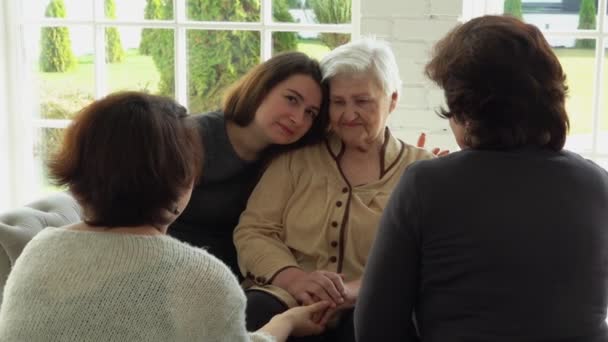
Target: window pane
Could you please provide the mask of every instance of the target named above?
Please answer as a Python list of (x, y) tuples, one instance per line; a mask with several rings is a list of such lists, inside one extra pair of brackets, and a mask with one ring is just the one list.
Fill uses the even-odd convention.
[(260, 61), (260, 32), (248, 31), (223, 31), (187, 30), (188, 76), (188, 106), (191, 113), (200, 113), (220, 108), (222, 96), (225, 89)]
[(605, 48), (604, 54), (603, 75), (603, 89), (601, 90), (603, 95), (600, 99), (601, 105), (600, 103), (601, 109), (600, 116), (598, 141), (597, 144), (599, 152), (604, 153), (608, 153), (608, 96), (605, 95), (608, 93), (608, 39), (606, 39), (604, 44)]
[(223, 1), (199, 0), (186, 0), (186, 19), (196, 21), (222, 21), (245, 22), (253, 22), (260, 21), (260, 0)]
[[(171, 7), (172, 7), (172, 1), (167, 2), (158, 0), (104, 0), (104, 12), (106, 19), (131, 20), (154, 19), (163, 19), (166, 11), (170, 11), (172, 15)], [(168, 9), (164, 7), (170, 6)], [(146, 13), (148, 17), (144, 17)]]
[(567, 83), (569, 88), (568, 95), (566, 99), (566, 107), (569, 117), (571, 126), (569, 135), (566, 144), (567, 148), (582, 153), (587, 153), (591, 151), (592, 143), (592, 108), (594, 92), (593, 89), (593, 79), (595, 71), (595, 39), (577, 39), (565, 37), (548, 37), (547, 39), (557, 56), (567, 77)]
[[(161, 93), (161, 79), (159, 69), (153, 59), (153, 55), (167, 54), (166, 58), (170, 66), (166, 72), (166, 78), (173, 83), (173, 58), (174, 52), (172, 47), (173, 37), (173, 29), (145, 29), (134, 27), (107, 28), (106, 38), (108, 46), (108, 55), (106, 55), (108, 88), (109, 92), (121, 90), (137, 90), (156, 94)], [(165, 88), (164, 95), (174, 96), (172, 92), (167, 93)], [(163, 40), (172, 42), (160, 44), (158, 42)]]
[(273, 20), (279, 22), (293, 22), (309, 24), (317, 23), (330, 24), (334, 24), (351, 23), (351, 0), (272, 0)]
[(504, 0), (504, 13), (520, 17), (523, 15), (523, 20), (538, 27), (542, 30), (573, 31), (578, 29), (585, 30), (595, 29), (597, 22), (597, 11), (596, 0), (584, 0), (550, 1), (526, 0), (522, 1), (521, 9), (517, 7), (517, 1)]
[[(595, 162), (606, 170), (608, 171), (608, 159), (605, 158), (601, 159), (595, 160)], [(608, 321), (608, 318), (605, 320)]]
[(64, 119), (69, 118), (83, 106), (94, 99), (94, 66), (92, 29), (88, 27), (43, 27), (40, 32), (38, 52), (39, 59), (35, 60), (37, 73), (38, 88), (40, 99), (40, 113), (33, 113), (41, 118), (58, 119)]
[(346, 43), (350, 41), (350, 34), (308, 32), (302, 31), (300, 32), (273, 32), (272, 36), (273, 40), (273, 55), (280, 52), (294, 50), (303, 52), (310, 56), (319, 60), (323, 58), (329, 51), (338, 46)]
[(61, 145), (65, 129), (55, 128), (38, 128), (35, 133), (34, 154), (34, 158), (39, 171), (40, 183), (42, 185), (42, 189), (40, 189), (41, 194), (46, 194), (62, 190), (66, 190), (53, 185), (48, 172), (47, 162), (49, 158)]
[(54, 18), (58, 18), (79, 19), (83, 20), (92, 18), (93, 8), (93, 0), (26, 0), (22, 2), (25, 15), (30, 17), (30, 19), (40, 19), (45, 17)]

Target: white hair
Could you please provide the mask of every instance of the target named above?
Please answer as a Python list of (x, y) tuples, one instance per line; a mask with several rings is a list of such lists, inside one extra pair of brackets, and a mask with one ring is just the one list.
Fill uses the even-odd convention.
[(321, 60), (320, 64), (322, 72), (323, 82), (329, 80), (333, 77), (339, 75), (349, 75), (370, 72), (374, 78), (378, 81), (384, 92), (389, 96), (393, 93), (400, 93), (402, 82), (399, 75), (399, 71), (394, 54), (388, 42), (371, 37), (365, 37), (338, 47), (331, 51)]

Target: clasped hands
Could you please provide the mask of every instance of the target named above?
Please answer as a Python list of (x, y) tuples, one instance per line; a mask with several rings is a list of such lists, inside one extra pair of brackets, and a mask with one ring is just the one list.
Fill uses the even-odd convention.
[(310, 272), (306, 272), (298, 268), (287, 268), (279, 273), (274, 279), (273, 284), (284, 289), (288, 292), (297, 300), (300, 305), (309, 305), (321, 301), (328, 302), (329, 306), (323, 311), (317, 313), (313, 316), (313, 320), (318, 323), (325, 324), (337, 311), (354, 307), (358, 295), (360, 284), (360, 280), (345, 282), (342, 275), (334, 272), (321, 270)]

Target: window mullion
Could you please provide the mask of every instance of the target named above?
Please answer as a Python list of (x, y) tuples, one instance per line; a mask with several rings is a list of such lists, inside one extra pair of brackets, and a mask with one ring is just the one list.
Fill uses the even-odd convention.
[(272, 0), (262, 0), (261, 5), (261, 14), (262, 28), (260, 36), (260, 50), (261, 56), (260, 60), (265, 61), (272, 57), (272, 30), (267, 26), (272, 25), (273, 21), (272, 16)]
[(603, 70), (605, 66), (604, 55), (606, 39), (603, 29), (606, 10), (606, 4), (608, 0), (600, 0), (598, 4), (597, 26), (596, 27), (599, 33), (598, 37), (596, 40), (595, 61), (594, 88), (592, 110), (592, 158), (596, 159), (598, 152), (598, 145), (600, 137), (600, 120), (602, 108), (602, 103), (603, 97), (601, 96), (603, 87)]
[(94, 0), (93, 18), (94, 22), (93, 29), (94, 55), (94, 66), (95, 94), (96, 99), (100, 98), (106, 95), (106, 54), (105, 43), (106, 39), (105, 32), (105, 26), (96, 22), (105, 16), (105, 10), (103, 0)]
[(187, 74), (188, 70), (187, 63), (187, 35), (186, 28), (181, 24), (187, 20), (186, 15), (186, 9), (185, 0), (174, 0), (174, 18), (175, 22), (174, 31), (174, 75), (175, 97), (178, 102), (187, 106), (188, 106), (188, 85)]

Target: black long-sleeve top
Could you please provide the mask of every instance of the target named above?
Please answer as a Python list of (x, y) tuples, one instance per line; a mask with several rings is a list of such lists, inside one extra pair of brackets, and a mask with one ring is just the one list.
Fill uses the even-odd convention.
[(605, 322), (608, 300), (608, 173), (595, 164), (571, 152), (528, 147), (509, 151), (466, 150), (433, 160), (417, 162), (405, 172), (384, 213), (376, 240), (366, 267), (363, 283), (355, 314), (357, 341), (491, 342), (508, 341), (608, 342), (608, 330)]

